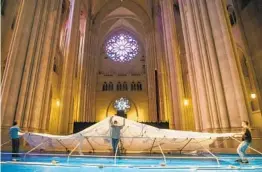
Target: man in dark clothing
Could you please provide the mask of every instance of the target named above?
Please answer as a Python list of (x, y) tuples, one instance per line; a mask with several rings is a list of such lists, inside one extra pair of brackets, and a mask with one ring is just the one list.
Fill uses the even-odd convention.
[(14, 120), (13, 125), (10, 129), (9, 132), (10, 137), (12, 140), (12, 157), (19, 157), (18, 152), (19, 154), (19, 137), (18, 132), (21, 131), (19, 127), (17, 126), (17, 122), (15, 121)]
[(237, 160), (237, 162), (246, 163), (248, 163), (248, 161), (245, 157), (245, 153), (247, 149), (251, 143), (252, 141), (252, 137), (250, 129), (248, 126), (249, 123), (247, 121), (243, 121), (242, 124), (243, 129), (242, 130), (241, 134), (242, 138), (242, 142), (241, 143), (238, 147), (237, 150), (238, 155), (239, 153), (240, 159)]
[(113, 122), (113, 115), (110, 119), (111, 131), (112, 145), (114, 156), (117, 150), (117, 148), (120, 138), (120, 132), (123, 127), (124, 127), (125, 123), (125, 118), (122, 125), (118, 125), (118, 124), (117, 120), (114, 120)]

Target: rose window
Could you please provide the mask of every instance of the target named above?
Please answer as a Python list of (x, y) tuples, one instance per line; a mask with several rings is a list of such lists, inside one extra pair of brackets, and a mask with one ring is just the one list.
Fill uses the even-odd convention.
[(105, 49), (106, 49), (106, 53), (110, 59), (111, 58), (113, 61), (122, 62), (127, 62), (133, 59), (138, 53), (138, 44), (137, 42), (131, 35), (123, 33), (120, 33), (120, 34), (113, 36), (106, 42)]

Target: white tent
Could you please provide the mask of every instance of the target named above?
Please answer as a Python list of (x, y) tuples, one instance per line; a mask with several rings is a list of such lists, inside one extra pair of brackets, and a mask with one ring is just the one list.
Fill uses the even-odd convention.
[[(137, 122), (131, 120), (125, 119), (125, 125), (121, 131), (121, 138), (120, 145), (121, 149), (130, 152), (157, 152), (161, 150), (166, 151), (180, 151), (185, 150), (189, 151), (198, 150), (203, 148), (207, 148), (218, 138), (231, 137), (236, 133), (223, 133), (221, 134), (211, 133), (193, 132), (163, 129), (161, 129), (147, 125)], [(111, 145), (110, 128), (110, 118), (108, 117), (102, 121), (75, 134), (65, 136), (59, 135), (42, 134), (38, 133), (26, 133), (22, 136), (29, 144), (31, 146), (39, 149), (43, 149), (49, 151), (61, 151), (68, 150), (72, 151), (78, 148), (78, 151), (82, 152), (108, 152), (112, 149)], [(124, 119), (120, 117), (114, 116), (114, 120), (118, 120), (120, 124)]]

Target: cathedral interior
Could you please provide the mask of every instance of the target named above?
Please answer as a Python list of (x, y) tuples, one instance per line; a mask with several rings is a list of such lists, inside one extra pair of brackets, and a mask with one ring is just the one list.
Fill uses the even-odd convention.
[[(2, 0), (1, 5), (1, 134), (2, 140), (8, 140), (8, 130), (15, 119), (23, 131), (28, 131), (55, 134), (72, 134), (76, 123), (95, 123), (116, 114), (118, 110), (124, 110), (127, 118), (138, 122), (155, 123), (168, 123), (168, 128), (178, 130), (208, 132), (240, 132), (242, 121), (249, 121), (254, 139), (253, 147), (261, 149), (262, 129), (262, 18), (262, 0), (256, 0)], [(236, 145), (228, 143), (225, 147), (235, 147)]]

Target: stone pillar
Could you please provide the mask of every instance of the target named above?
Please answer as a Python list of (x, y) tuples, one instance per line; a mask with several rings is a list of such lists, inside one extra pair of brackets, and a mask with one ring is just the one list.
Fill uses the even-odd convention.
[(89, 81), (90, 87), (89, 93), (91, 98), (90, 100), (89, 98), (89, 104), (90, 114), (86, 114), (90, 116), (90, 121), (92, 122), (96, 121), (96, 113), (95, 109), (96, 105), (96, 90), (97, 80), (98, 58), (99, 48), (97, 48), (98, 46), (98, 37), (96, 32), (92, 29), (91, 35), (92, 35), (90, 42), (91, 52), (90, 61), (91, 59), (91, 64), (93, 64), (91, 70), (92, 70), (90, 76), (91, 76)]
[[(230, 128), (230, 124), (234, 127), (240, 126), (241, 123), (238, 115), (240, 112), (241, 119), (244, 120), (248, 119), (243, 92), (241, 88), (240, 77), (237, 70), (234, 47), (229, 35), (226, 21), (226, 17), (223, 11), (223, 6), (220, 0), (211, 1), (205, 0), (180, 0), (179, 2), (182, 19), (182, 22), (189, 69), (190, 82), (193, 98), (193, 102), (195, 117), (197, 120), (197, 116), (201, 116), (202, 120), (198, 122), (198, 129), (202, 122), (202, 129)], [(234, 106), (237, 105), (238, 109)]]
[(86, 96), (87, 86), (87, 77), (89, 74), (88, 70), (90, 69), (88, 66), (88, 54), (90, 50), (89, 43), (90, 37), (89, 33), (90, 34), (89, 30), (90, 22), (89, 16), (87, 16), (86, 19), (86, 23), (84, 36), (83, 51), (83, 60), (81, 64), (80, 79), (80, 93), (79, 91), (80, 97), (80, 102), (79, 113), (79, 117), (78, 121), (83, 122), (87, 121), (86, 116), (87, 113), (86, 108), (88, 97)]
[[(148, 31), (148, 32), (145, 37), (146, 37), (146, 59), (147, 77), (147, 81), (148, 89), (147, 87), (148, 95), (148, 109), (150, 109), (149, 113), (148, 114), (148, 118), (150, 122), (155, 122), (157, 121), (156, 102), (156, 94), (155, 75), (155, 54), (156, 56), (155, 48), (154, 31)], [(151, 24), (147, 24), (149, 25), (148, 27), (152, 26)]]
[(80, 1), (78, 0), (72, 0), (71, 3), (71, 9), (69, 19), (68, 39), (66, 43), (66, 47), (65, 50), (66, 50), (64, 63), (62, 76), (61, 87), (61, 101), (60, 122), (59, 121), (60, 129), (60, 133), (63, 134), (67, 134), (71, 132), (72, 132), (72, 122), (73, 110), (73, 89), (74, 67), (75, 67), (74, 63), (77, 53), (78, 48), (77, 47), (77, 35), (79, 31), (80, 9)]
[(171, 101), (173, 112), (173, 114), (169, 114), (169, 118), (170, 128), (174, 128), (179, 129), (181, 128), (181, 118), (183, 111), (183, 84), (182, 79), (181, 64), (179, 55), (178, 51), (179, 51), (176, 33), (175, 22), (173, 7), (173, 1), (171, 0), (160, 0), (161, 9), (162, 13), (162, 20), (164, 32), (164, 45), (165, 47), (167, 60), (168, 68), (170, 83), (172, 102)]
[(189, 47), (189, 52), (186, 54), (190, 56), (188, 62), (188, 63), (192, 63), (192, 65), (188, 67), (190, 68), (193, 66), (194, 73), (191, 74), (195, 77), (195, 81), (194, 86), (196, 86), (197, 97), (197, 101), (199, 101), (199, 111), (202, 121), (202, 129), (209, 129), (213, 127), (212, 125), (211, 116), (211, 107), (209, 103), (208, 91), (208, 79), (206, 76), (207, 74), (205, 70), (204, 61), (204, 56), (201, 45), (201, 36), (199, 32), (200, 28), (199, 29), (197, 23), (196, 19), (196, 15), (194, 13), (193, 5), (191, 0), (186, 0), (181, 3), (182, 5), (182, 9), (183, 7), (185, 11), (184, 16), (186, 20), (185, 20), (181, 22), (185, 22), (188, 39)]
[[(52, 33), (51, 38), (50, 37), (51, 42), (46, 44), (46, 46), (49, 46), (49, 65), (47, 69), (46, 67), (47, 73), (46, 78), (46, 86), (44, 91), (45, 93), (43, 105), (43, 109), (42, 120), (41, 118), (42, 123), (40, 122), (42, 132), (43, 131), (47, 131), (48, 129), (51, 111), (52, 99), (52, 95), (50, 95), (51, 91), (51, 87), (52, 75), (53, 70), (54, 58), (56, 54), (56, 50), (58, 46), (61, 22), (61, 16), (62, 4), (63, 0), (56, 0), (56, 2), (50, 3), (54, 6), (51, 6), (50, 11), (50, 23), (48, 28), (48, 32)], [(48, 55), (44, 56), (47, 57)]]
[(196, 87), (196, 79), (194, 70), (195, 70), (193, 65), (191, 62), (191, 57), (192, 55), (190, 49), (190, 42), (187, 29), (185, 11), (184, 6), (181, 0), (179, 2), (179, 3), (182, 25), (183, 35), (184, 39), (185, 47), (186, 54), (188, 67), (190, 84), (191, 88), (192, 99), (194, 114), (195, 126), (197, 131), (202, 130), (202, 123), (201, 116), (199, 108), (200, 105), (198, 99)]
[(159, 109), (160, 121), (167, 121), (168, 119), (168, 114), (170, 113), (167, 105), (169, 101), (167, 100), (170, 98), (170, 94), (167, 92), (167, 88), (166, 87), (170, 84), (166, 84), (168, 83), (167, 77), (166, 66), (164, 58), (164, 53), (161, 46), (163, 43), (161, 35), (163, 34), (162, 31), (161, 26), (162, 28), (161, 19), (161, 12), (160, 7), (157, 2), (155, 2), (154, 7), (154, 28), (155, 26), (154, 35), (155, 35), (154, 38), (156, 50), (155, 52), (156, 56), (156, 61), (155, 65), (157, 70), (158, 77), (158, 81), (159, 101)]
[(200, 9), (200, 13), (199, 13), (202, 18), (203, 26), (203, 32), (204, 30), (206, 44), (208, 56), (210, 63), (210, 68), (214, 84), (214, 88), (218, 111), (218, 115), (220, 118), (220, 123), (222, 128), (229, 128), (229, 120), (228, 116), (227, 109), (224, 92), (223, 93), (223, 88), (221, 76), (219, 69), (218, 59), (217, 56), (214, 42), (211, 28), (211, 24), (208, 16), (206, 3), (205, 0), (196, 1), (199, 3), (198, 5)]
[(193, 12), (195, 16), (195, 22), (199, 39), (198, 38), (199, 44), (200, 52), (202, 60), (202, 65), (205, 79), (206, 83), (206, 90), (208, 98), (209, 107), (211, 120), (212, 124), (212, 128), (220, 128), (220, 120), (218, 117), (217, 107), (216, 106), (215, 94), (214, 90), (216, 89), (213, 86), (213, 78), (212, 74), (214, 73), (209, 69), (212, 69), (210, 65), (209, 53), (206, 46), (207, 45), (206, 40), (206, 34), (203, 29), (203, 24), (202, 15), (200, 15), (199, 5), (199, 1), (192, 1)]
[(48, 111), (49, 106), (51, 82), (51, 75), (53, 64), (54, 57), (56, 49), (57, 38), (58, 32), (57, 28), (59, 28), (61, 8), (62, 8), (62, 0), (51, 0), (48, 4), (48, 8), (46, 13), (46, 24), (44, 27), (42, 40), (41, 45), (41, 49), (39, 49), (39, 61), (35, 83), (35, 90), (33, 98), (30, 124), (30, 128), (35, 129), (45, 128), (45, 121), (48, 114), (44, 111)]
[[(26, 58), (30, 51), (29, 47), (30, 47), (29, 41), (31, 37), (33, 31), (33, 27), (36, 21), (35, 22), (37, 11), (37, 7), (39, 2), (35, 0), (28, 0), (26, 1), (22, 1), (18, 11), (16, 27), (14, 28), (14, 32), (9, 51), (8, 55), (8, 59), (5, 71), (2, 82), (1, 99), (1, 120), (2, 136), (6, 136), (4, 132), (9, 130), (5, 130), (12, 126), (13, 120), (16, 119), (16, 114), (19, 96), (21, 91), (21, 87), (24, 75), (25, 69)], [(31, 55), (30, 59), (32, 60), (33, 58)]]
[(241, 127), (241, 120), (249, 121), (248, 113), (247, 108), (245, 101), (243, 90), (241, 83), (239, 71), (238, 71), (236, 62), (237, 54), (234, 41), (231, 34), (229, 21), (227, 21), (227, 13), (225, 7), (222, 0), (214, 0), (212, 1), (206, 0), (207, 8), (209, 16), (217, 54), (219, 61), (219, 66), (221, 74), (227, 106), (230, 122), (231, 127)]
[(36, 9), (34, 24), (32, 30), (29, 42), (28, 43), (29, 46), (25, 64), (25, 69), (27, 69), (23, 71), (23, 77), (22, 84), (20, 88), (20, 92), (15, 119), (20, 122), (21, 126), (24, 130), (36, 131), (40, 130), (45, 131), (46, 129), (46, 122), (49, 110), (50, 110), (50, 102), (51, 76), (54, 56), (56, 48), (58, 31), (62, 2), (62, 0), (55, 0), (51, 2), (49, 1), (38, 1)]
[(29, 44), (28, 50), (29, 50), (26, 56), (25, 67), (23, 68), (28, 69), (23, 71), (23, 76), (22, 83), (20, 87), (20, 91), (16, 114), (16, 120), (21, 122), (20, 123), (20, 124), (23, 129), (23, 130), (27, 130), (29, 126), (31, 118), (31, 112), (33, 99), (33, 95), (35, 91), (35, 79), (37, 75), (37, 71), (39, 66), (39, 50), (42, 45), (41, 43), (43, 36), (44, 28), (46, 19), (47, 9), (48, 9), (47, 2), (38, 1), (38, 3), (36, 7), (36, 13), (34, 14), (35, 18), (30, 37), (30, 40), (28, 40), (28, 44)]
[(87, 42), (85, 47), (85, 51), (84, 55), (87, 60), (86, 64), (87, 70), (86, 72), (87, 74), (85, 78), (85, 95), (84, 99), (85, 99), (84, 109), (83, 120), (86, 121), (91, 121), (92, 117), (91, 102), (90, 104), (91, 98), (90, 100), (91, 94), (91, 84), (92, 86), (91, 80), (92, 82), (91, 78), (92, 68), (88, 67), (89, 66), (93, 66), (94, 62), (93, 64), (92, 51), (92, 46), (91, 41), (92, 37), (91, 34), (90, 25), (89, 27), (85, 29), (87, 30), (86, 33), (87, 35), (86, 40)]
[[(83, 121), (87, 121), (92, 122), (96, 120), (95, 113), (95, 100), (96, 90), (97, 66), (96, 68), (97, 55), (96, 51), (97, 51), (98, 40), (96, 34), (93, 29), (92, 26), (92, 21), (93, 20), (89, 19), (89, 27), (86, 28), (86, 40), (84, 54), (84, 58), (86, 58), (85, 67), (86, 67), (86, 71), (84, 91), (83, 93), (84, 95), (84, 99), (82, 119)], [(92, 67), (87, 67), (90, 66)]]
[(21, 6), (21, 1), (14, 1), (16, 0), (11, 1), (9, 0), (8, 2), (8, 4), (6, 0), (5, 1), (1, 1), (1, 26), (2, 24), (1, 31), (1, 81), (2, 81), (5, 70), (6, 62), (8, 61), (7, 56), (8, 58), (9, 47), (10, 47), (13, 36), (15, 26), (17, 22), (17, 20), (20, 4)]

